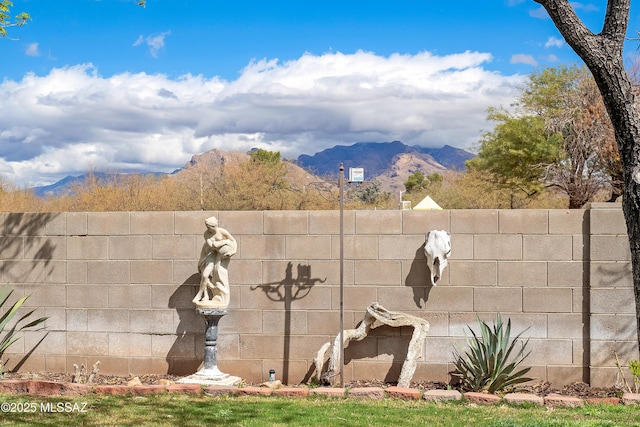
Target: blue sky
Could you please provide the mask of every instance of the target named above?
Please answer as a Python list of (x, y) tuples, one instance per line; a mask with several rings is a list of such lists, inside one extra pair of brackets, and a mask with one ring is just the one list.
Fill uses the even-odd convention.
[[(288, 158), (314, 153), (337, 144), (398, 139), (412, 145), (439, 146), (446, 144), (470, 150), (490, 124), (484, 120), (488, 106), (509, 105), (527, 74), (540, 68), (579, 62), (539, 5), (532, 0), (449, 1), (413, 0), (375, 1), (288, 1), (148, 0), (146, 8), (137, 7), (135, 0), (14, 0), (13, 13), (27, 11), (34, 20), (22, 28), (9, 28), (9, 38), (0, 41), (1, 72), (0, 93), (0, 175), (21, 185), (41, 185), (91, 169), (170, 170), (183, 166), (192, 156), (213, 148), (243, 151), (256, 147), (280, 151)], [(577, 13), (594, 32), (600, 31), (606, 0), (573, 3)], [(630, 36), (640, 27), (640, 17), (632, 10)], [(629, 60), (636, 54), (635, 45), (628, 46)]]

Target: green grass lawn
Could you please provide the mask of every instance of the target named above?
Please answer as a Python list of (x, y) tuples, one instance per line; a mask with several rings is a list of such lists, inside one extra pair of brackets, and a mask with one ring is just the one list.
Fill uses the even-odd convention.
[(549, 408), (532, 405), (511, 406), (504, 404), (488, 406), (460, 402), (434, 403), (423, 401), (334, 399), (323, 397), (292, 398), (276, 397), (219, 397), (180, 395), (163, 393), (149, 396), (98, 396), (92, 394), (71, 399), (63, 397), (43, 397), (9, 394), (0, 394), (1, 409), (0, 425), (51, 426), (175, 426), (386, 426), (470, 426), (477, 427), (486, 426), (505, 427), (526, 426), (640, 426), (640, 406), (585, 406), (581, 408)]

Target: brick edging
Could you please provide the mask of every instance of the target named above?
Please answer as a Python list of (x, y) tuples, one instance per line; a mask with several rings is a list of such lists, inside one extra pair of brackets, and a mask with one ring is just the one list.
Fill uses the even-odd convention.
[(283, 387), (273, 390), (267, 387), (203, 386), (196, 384), (148, 385), (129, 386), (125, 385), (93, 385), (37, 380), (0, 380), (0, 393), (45, 396), (59, 395), (73, 397), (92, 393), (96, 394), (119, 395), (127, 394), (136, 395), (144, 395), (162, 393), (169, 393), (218, 396), (224, 395), (283, 396), (299, 398), (309, 396), (324, 396), (334, 398), (348, 398), (417, 400), (421, 398), (427, 401), (465, 400), (475, 403), (486, 404), (496, 404), (501, 403), (518, 404), (527, 403), (548, 406), (578, 407), (587, 404), (640, 405), (640, 393), (624, 393), (621, 398), (589, 398), (585, 399), (557, 394), (551, 394), (543, 398), (536, 395), (524, 393), (509, 393), (503, 396), (475, 392), (461, 393), (455, 390), (427, 390), (423, 392), (417, 389), (393, 386), (385, 388), (377, 387), (340, 388), (324, 387), (313, 388), (305, 387)]

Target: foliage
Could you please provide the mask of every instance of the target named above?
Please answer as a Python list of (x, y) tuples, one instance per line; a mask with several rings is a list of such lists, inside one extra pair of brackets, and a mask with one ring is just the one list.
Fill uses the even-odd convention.
[(524, 86), (512, 112), (489, 109), (488, 119), (497, 122), (494, 130), (484, 134), (480, 144), (479, 157), (468, 162), (467, 167), (488, 173), (487, 179), (494, 179), (505, 188), (518, 189), (529, 197), (537, 194), (545, 187), (553, 186), (567, 195), (570, 208), (579, 208), (591, 200), (604, 188), (610, 188), (614, 199), (621, 191), (621, 166), (611, 123), (594, 80), (585, 68), (559, 66), (532, 73)]
[(407, 193), (411, 193), (417, 191), (425, 189), (432, 185), (437, 185), (441, 184), (443, 179), (442, 175), (435, 173), (430, 174), (425, 177), (421, 171), (416, 171), (408, 177), (407, 181), (403, 183)]
[(249, 152), (250, 158), (253, 163), (269, 164), (274, 166), (280, 164), (282, 160), (280, 152), (274, 152), (262, 149), (258, 149), (256, 150), (252, 150)]
[(533, 116), (516, 116), (501, 110), (490, 108), (486, 119), (497, 123), (493, 131), (487, 132), (483, 135), (478, 156), (471, 160), (467, 161), (467, 169), (485, 174), (486, 179), (496, 183), (500, 186), (509, 190), (522, 192), (524, 196), (530, 198), (540, 193), (545, 186), (546, 173), (548, 165), (558, 160), (560, 151), (560, 135), (546, 131), (544, 122), (541, 118)]
[(390, 200), (390, 193), (382, 191), (380, 182), (375, 179), (373, 180), (360, 183), (354, 186), (351, 186), (347, 189), (346, 200), (351, 200), (371, 206), (379, 205), (383, 205)]
[(530, 354), (524, 352), (529, 340), (524, 342), (521, 348), (512, 355), (514, 349), (518, 340), (524, 331), (517, 335), (514, 339), (510, 341), (511, 323), (509, 318), (506, 329), (498, 312), (497, 320), (492, 329), (489, 325), (477, 318), (477, 322), (480, 330), (479, 336), (469, 326), (472, 336), (466, 338), (469, 349), (462, 356), (456, 349), (455, 354), (456, 376), (459, 376), (464, 389), (481, 392), (495, 393), (528, 381), (533, 378), (523, 377), (531, 368), (526, 368), (516, 371), (517, 366)]
[(633, 377), (634, 383), (635, 393), (639, 393), (640, 391), (640, 360), (631, 360), (629, 363), (629, 368), (631, 373)]
[[(20, 298), (9, 307), (0, 317), (0, 344), (0, 377), (3, 372), (3, 360), (4, 352), (15, 342), (22, 337), (18, 334), (23, 331), (43, 323), (49, 317), (43, 317), (30, 321), (26, 320), (34, 313), (35, 309), (32, 310), (23, 315), (14, 323), (11, 323), (21, 307), (29, 297), (29, 295)], [(5, 306), (14, 291), (15, 290), (8, 291), (8, 285), (5, 285), (0, 291), (0, 308)]]
[(22, 26), (26, 24), (31, 18), (29, 14), (23, 12), (16, 16), (13, 21), (11, 21), (10, 10), (13, 5), (12, 1), (6, 0), (0, 0), (0, 37), (6, 37), (7, 33), (6, 28), (13, 26)]

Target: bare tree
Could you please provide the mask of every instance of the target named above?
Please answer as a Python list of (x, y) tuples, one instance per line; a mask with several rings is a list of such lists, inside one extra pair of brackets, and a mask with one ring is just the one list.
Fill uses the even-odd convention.
[(602, 97), (613, 126), (622, 165), (624, 186), (622, 206), (625, 218), (630, 247), (636, 311), (636, 326), (638, 338), (638, 344), (640, 349), (640, 157), (640, 117), (636, 108), (634, 92), (630, 78), (625, 69), (623, 58), (623, 47), (629, 19), (630, 0), (608, 0), (602, 31), (597, 34), (590, 31), (579, 18), (568, 0), (533, 0), (543, 6), (566, 41), (585, 63), (593, 75)]

